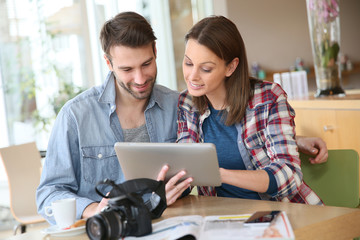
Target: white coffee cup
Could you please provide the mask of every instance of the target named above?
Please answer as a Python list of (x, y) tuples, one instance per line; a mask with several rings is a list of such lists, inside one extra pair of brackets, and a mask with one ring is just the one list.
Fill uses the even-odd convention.
[(75, 198), (69, 198), (67, 199), (63, 199), (57, 200), (51, 203), (51, 206), (49, 206), (45, 207), (45, 214), (50, 217), (54, 216), (57, 226), (61, 229), (67, 228), (74, 224), (76, 219), (76, 202)]

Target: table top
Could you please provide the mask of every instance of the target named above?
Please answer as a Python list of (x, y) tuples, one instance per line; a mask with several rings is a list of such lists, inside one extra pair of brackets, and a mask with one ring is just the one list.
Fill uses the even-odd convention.
[[(267, 210), (281, 210), (286, 212), (294, 231), (297, 240), (300, 239), (350, 239), (360, 236), (360, 209), (356, 209), (330, 206), (315, 206), (296, 203), (290, 203), (259, 200), (254, 200), (231, 198), (195, 196), (191, 195), (179, 200), (165, 210), (161, 218), (154, 221), (156, 222), (168, 218), (177, 216), (194, 215), (200, 215), (204, 216), (215, 215), (244, 214), (250, 214), (256, 211)], [(25, 234), (15, 236), (9, 239), (17, 240), (26, 239), (30, 240), (34, 239), (43, 239), (44, 236), (39, 229)], [(89, 239), (85, 233), (80, 235), (66, 238), (70, 240), (75, 239)], [(51, 237), (49, 239), (64, 239), (61, 237)]]

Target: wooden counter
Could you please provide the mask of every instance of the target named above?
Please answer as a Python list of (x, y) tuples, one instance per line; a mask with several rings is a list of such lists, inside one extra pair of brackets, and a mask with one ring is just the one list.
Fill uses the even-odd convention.
[(332, 96), (319, 98), (309, 97), (301, 99), (289, 100), (290, 105), (295, 109), (296, 115), (295, 119), (296, 129), (296, 134), (304, 136), (315, 136), (320, 137), (325, 140), (329, 149), (355, 149), (360, 155), (360, 93), (355, 92), (352, 94), (348, 94), (344, 97), (340, 97)]

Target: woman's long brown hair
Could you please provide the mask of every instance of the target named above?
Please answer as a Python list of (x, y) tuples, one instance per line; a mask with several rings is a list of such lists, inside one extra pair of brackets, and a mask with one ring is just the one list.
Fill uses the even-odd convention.
[[(212, 16), (203, 19), (192, 27), (185, 37), (186, 42), (190, 39), (196, 40), (200, 44), (206, 46), (220, 58), (224, 60), (227, 65), (235, 58), (239, 58), (239, 63), (233, 74), (225, 79), (226, 95), (226, 103), (229, 108), (229, 111), (226, 117), (225, 124), (229, 126), (240, 122), (243, 117), (244, 117), (249, 99), (253, 96), (253, 87), (254, 83), (249, 76), (249, 72), (245, 46), (242, 38), (235, 24), (228, 19), (222, 16)], [(209, 103), (206, 95), (198, 97), (193, 97), (194, 102), (201, 114), (205, 111)]]

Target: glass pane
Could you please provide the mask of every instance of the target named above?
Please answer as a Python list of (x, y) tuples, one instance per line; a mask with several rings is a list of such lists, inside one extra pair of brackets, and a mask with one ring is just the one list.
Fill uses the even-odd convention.
[(184, 79), (183, 80), (182, 64), (185, 48), (184, 37), (185, 35), (195, 23), (205, 17), (213, 14), (212, 2), (204, 0), (184, 0), (180, 1), (176, 0), (169, 0), (172, 34), (173, 44), (173, 48), (176, 68), (177, 88), (180, 91), (186, 89), (186, 85)]
[(84, 39), (82, 29), (82, 13), (79, 3), (70, 0), (62, 1), (22, 0), (8, 0), (0, 5), (0, 22), (5, 23), (0, 25), (0, 58), (1, 70), (7, 125), (9, 136), (9, 144), (18, 144), (35, 140), (40, 149), (46, 149), (48, 139), (52, 125), (57, 113), (64, 102), (77, 94), (81, 87), (87, 85), (85, 67), (82, 63), (84, 54)]

